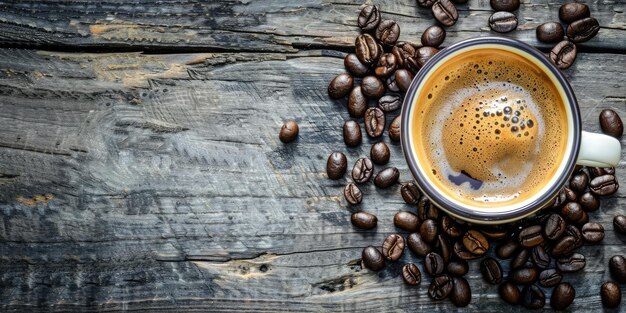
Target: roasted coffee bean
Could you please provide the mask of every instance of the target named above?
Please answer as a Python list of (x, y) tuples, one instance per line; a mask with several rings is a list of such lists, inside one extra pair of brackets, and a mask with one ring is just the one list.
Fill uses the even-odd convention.
[(589, 172), (591, 176), (591, 178), (594, 178), (600, 176), (609, 174), (611, 175), (615, 175), (615, 169), (614, 167), (608, 168), (592, 167), (588, 167)]
[(294, 141), (298, 136), (299, 131), (299, 127), (296, 121), (292, 120), (289, 120), (284, 123), (279, 133), (279, 137), (280, 141), (284, 143), (288, 143)]
[(328, 93), (331, 98), (336, 99), (342, 98), (346, 96), (350, 91), (353, 87), (353, 77), (346, 73), (344, 73), (336, 76), (332, 79), (328, 87)]
[(583, 237), (586, 242), (595, 243), (602, 241), (605, 235), (604, 228), (601, 224), (593, 222), (591, 222), (584, 224), (581, 228), (581, 232)]
[(379, 172), (376, 176), (374, 182), (377, 188), (387, 188), (391, 186), (397, 182), (399, 178), (399, 172), (397, 168), (393, 167), (388, 167)]
[(383, 165), (387, 163), (388, 163), (390, 156), (390, 151), (388, 147), (384, 142), (380, 141), (372, 145), (370, 152), (371, 160), (376, 164)]
[(444, 274), (434, 278), (431, 283), (428, 290), (428, 295), (434, 300), (442, 300), (448, 297), (451, 292), (453, 288), (453, 279), (448, 275)]
[(589, 184), (591, 193), (597, 196), (605, 196), (613, 194), (619, 189), (619, 185), (614, 175), (606, 175), (600, 176), (593, 178)]
[(572, 236), (563, 236), (556, 244), (552, 249), (552, 254), (554, 257), (558, 257), (569, 254), (570, 253), (575, 249), (577, 248), (577, 244), (576, 239)]
[(392, 119), (388, 131), (389, 137), (392, 141), (397, 142), (399, 142), (401, 138), (401, 116), (399, 115)]
[(349, 120), (344, 123), (343, 130), (344, 143), (349, 147), (355, 147), (361, 144), (362, 139), (362, 135), (360, 125), (356, 122), (352, 120)]
[(508, 241), (500, 245), (496, 248), (496, 254), (498, 258), (503, 259), (507, 259), (511, 258), (520, 246), (519, 246), (518, 242), (517, 242), (513, 240), (508, 240)]
[(425, 220), (424, 220), (420, 226), (420, 234), (423, 240), (428, 243), (432, 243), (435, 240), (438, 233), (438, 228), (435, 220), (429, 219)]
[(620, 305), (622, 296), (621, 291), (619, 285), (612, 281), (608, 281), (602, 284), (600, 293), (603, 305), (608, 308), (615, 308)]
[(374, 69), (374, 73), (379, 77), (384, 79), (388, 77), (393, 74), (397, 67), (396, 57), (391, 53), (385, 53), (381, 55), (378, 61), (377, 67)]
[(355, 86), (350, 93), (347, 106), (350, 116), (357, 118), (363, 117), (368, 107), (367, 99), (363, 93), (361, 86)]
[(448, 264), (451, 258), (451, 253), (450, 249), (451, 249), (450, 245), (446, 238), (442, 234), (438, 234), (437, 237), (435, 244), (435, 247), (439, 252), (443, 259), (445, 264)]
[(520, 243), (523, 247), (530, 248), (538, 245), (544, 242), (544, 238), (542, 235), (542, 230), (540, 225), (536, 225), (527, 227), (520, 231), (518, 238)]
[(444, 272), (445, 266), (446, 268), (445, 263), (443, 259), (438, 253), (434, 252), (430, 252), (425, 256), (424, 263), (424, 268), (427, 273), (432, 276), (435, 276), (440, 274)]
[(420, 224), (417, 215), (407, 211), (398, 211), (394, 216), (394, 225), (399, 228), (411, 232), (416, 232), (419, 228)]
[(605, 109), (600, 113), (599, 118), (600, 123), (602, 132), (613, 137), (620, 138), (623, 134), (624, 129), (622, 120), (616, 112), (610, 109)]
[(520, 1), (518, 0), (490, 0), (490, 4), (492, 9), (495, 11), (505, 11), (512, 12), (516, 10), (520, 7)]
[(517, 28), (518, 22), (517, 17), (512, 13), (504, 11), (498, 11), (491, 15), (489, 19), (489, 25), (492, 30), (499, 33), (506, 33), (512, 31)]
[(400, 35), (400, 28), (396, 21), (392, 20), (382, 20), (376, 29), (375, 35), (377, 40), (383, 44), (388, 45), (394, 45), (399, 37)]
[(351, 53), (347, 55), (344, 59), (344, 65), (347, 70), (354, 76), (358, 77), (362, 77), (366, 75), (369, 71), (369, 67), (365, 64), (362, 63), (359, 59), (356, 54)]
[(559, 208), (564, 205), (568, 202), (576, 202), (577, 200), (577, 194), (573, 191), (567, 187), (563, 187), (559, 193), (553, 206), (551, 207), (558, 208)]
[(481, 233), (487, 238), (491, 240), (498, 241), (503, 239), (507, 236), (508, 232), (506, 230), (494, 227), (486, 227), (482, 229), (481, 228)]
[(435, 0), (417, 0), (418, 5), (419, 5), (423, 7), (430, 7), (437, 1)]
[(545, 307), (545, 295), (543, 291), (538, 287), (534, 285), (528, 285), (523, 288), (521, 296), (521, 303), (525, 308), (530, 309), (539, 309)]
[(552, 240), (557, 239), (562, 236), (565, 231), (566, 227), (566, 223), (560, 215), (556, 214), (550, 214), (544, 224), (543, 233), (547, 239)]
[(426, 242), (423, 239), (420, 234), (416, 232), (417, 233), (411, 233), (408, 237), (408, 245), (410, 250), (418, 256), (420, 257), (424, 257), (425, 256), (432, 251), (432, 247)]
[(369, 31), (375, 29), (379, 25), (380, 21), (380, 13), (378, 9), (375, 5), (368, 5), (362, 9), (358, 17), (357, 22), (359, 27), (364, 31)]
[(475, 230), (468, 230), (463, 237), (463, 244), (466, 249), (471, 253), (476, 255), (480, 255), (485, 254), (489, 247), (489, 243), (487, 239), (479, 232)]
[(390, 92), (398, 92), (400, 91), (399, 87), (398, 87), (395, 79), (395, 75), (391, 75), (386, 81), (387, 90)]
[(421, 67), (436, 54), (439, 50), (433, 47), (425, 46), (420, 48), (416, 51), (416, 55), (417, 61), (420, 66)]
[(528, 285), (533, 283), (538, 279), (539, 273), (537, 269), (533, 267), (529, 268), (520, 268), (515, 270), (510, 273), (510, 278), (514, 283), (524, 285)]
[(354, 226), (358, 228), (367, 230), (372, 229), (377, 226), (377, 217), (374, 215), (369, 213), (363, 212), (357, 212), (352, 214), (351, 218), (351, 222)]
[(576, 58), (577, 50), (576, 45), (569, 41), (565, 40), (560, 42), (554, 46), (550, 53), (550, 58), (553, 63), (560, 69), (566, 69), (570, 67), (574, 62)]
[(514, 305), (519, 303), (521, 299), (521, 294), (517, 286), (512, 283), (508, 281), (500, 285), (498, 289), (499, 294), (502, 299), (507, 302)]
[(406, 92), (408, 89), (413, 79), (413, 74), (409, 71), (405, 69), (398, 69), (400, 70), (396, 70), (395, 75), (396, 84), (401, 91)]
[(357, 183), (364, 183), (368, 181), (371, 177), (373, 173), (374, 168), (372, 162), (367, 158), (361, 158), (356, 161), (354, 166), (352, 170), (352, 176), (353, 180)]
[(502, 269), (499, 263), (496, 259), (490, 257), (486, 257), (481, 263), (481, 272), (483, 277), (488, 283), (493, 284), (499, 284), (502, 279)]
[(462, 240), (458, 240), (453, 246), (453, 252), (455, 256), (459, 259), (464, 260), (471, 260), (476, 259), (481, 257), (481, 255), (477, 255), (473, 254), (466, 250), (462, 242)]
[(381, 97), (378, 102), (378, 106), (382, 111), (386, 113), (394, 111), (399, 109), (402, 105), (402, 101), (400, 97), (395, 95), (388, 95)]
[(467, 274), (469, 270), (469, 266), (467, 262), (468, 261), (460, 260), (456, 260), (448, 263), (447, 267), (447, 271), (450, 275), (457, 276), (463, 276)]
[(530, 250), (526, 249), (522, 249), (516, 254), (510, 262), (510, 268), (512, 269), (516, 269), (525, 267), (530, 256)]
[(557, 268), (562, 272), (575, 272), (580, 270), (584, 268), (586, 264), (586, 261), (584, 255), (577, 253), (570, 254), (572, 255), (559, 258), (557, 261)]
[(355, 43), (355, 48), (356, 54), (360, 62), (367, 65), (371, 65), (377, 61), (382, 52), (381, 48), (376, 41), (371, 35), (367, 34), (362, 34), (357, 37)]
[(452, 238), (456, 238), (462, 236), (462, 232), (460, 228), (456, 222), (455, 223), (454, 219), (447, 215), (444, 215), (441, 220), (441, 229), (448, 237)]
[(600, 29), (599, 23), (596, 19), (592, 17), (588, 17), (583, 19), (572, 22), (567, 28), (567, 36), (571, 41), (575, 43), (579, 43), (587, 41), (593, 38), (597, 34)]
[(583, 245), (583, 239), (582, 235), (580, 231), (576, 226), (572, 225), (567, 225), (565, 235), (567, 236), (571, 236), (575, 238), (575, 242), (576, 248), (577, 248)]
[(384, 95), (385, 91), (385, 87), (382, 81), (378, 78), (370, 75), (371, 76), (366, 76), (362, 79), (361, 86), (362, 92), (365, 97), (371, 99), (378, 99)]
[(358, 186), (357, 186), (353, 183), (349, 183), (344, 189), (344, 196), (347, 202), (353, 205), (359, 204), (362, 200), (362, 193)]
[[(419, 68), (414, 57), (417, 48), (410, 43), (406, 42), (399, 42), (392, 48), (392, 52), (396, 58), (396, 61), (398, 65), (398, 68), (405, 68), (409, 69), (415, 73)], [(413, 66), (407, 63), (411, 63), (414, 62), (417, 67), (416, 69), (412, 68)], [(413, 61), (409, 61), (410, 58)]]
[(425, 195), (423, 195), (418, 204), (418, 217), (423, 221), (428, 219), (432, 219), (434, 220), (438, 219), (439, 213), (439, 211)]
[(558, 310), (562, 310), (568, 307), (573, 301), (575, 297), (575, 290), (570, 283), (565, 282), (557, 285), (553, 290), (550, 303), (553, 309)]
[(465, 307), (470, 304), (471, 298), (471, 289), (468, 282), (465, 278), (461, 277), (453, 277), (453, 287), (452, 291), (450, 295), (450, 299), (453, 304), (458, 307)]
[(400, 258), (403, 253), (405, 245), (404, 239), (401, 235), (397, 234), (391, 234), (384, 240), (382, 248), (383, 256), (388, 260), (392, 261), (396, 261)]
[(346, 171), (347, 167), (347, 159), (344, 153), (338, 152), (334, 152), (329, 155), (327, 162), (326, 167), (327, 174), (330, 179), (335, 180), (339, 179), (343, 177)]
[(408, 182), (401, 185), (401, 194), (403, 199), (406, 203), (411, 205), (415, 205), (418, 203), (421, 196), (421, 193), (419, 189), (415, 183), (411, 182)]
[(555, 43), (561, 41), (565, 35), (564, 30), (561, 24), (556, 22), (548, 22), (540, 25), (536, 28), (536, 35), (538, 40), (547, 43)]
[(451, 26), (455, 24), (458, 19), (458, 12), (454, 4), (448, 0), (438, 0), (431, 6), (432, 13), (435, 19), (445, 26)]
[(600, 200), (591, 193), (590, 192), (586, 192), (580, 197), (579, 202), (583, 209), (588, 212), (592, 212), (598, 210), (600, 206)]
[(609, 265), (610, 273), (618, 282), (623, 284), (626, 283), (626, 258), (622, 255), (616, 255), (610, 258)]
[(539, 273), (539, 284), (545, 287), (552, 287), (560, 283), (563, 277), (556, 269), (546, 269)]
[(626, 235), (626, 216), (622, 215), (618, 215), (614, 217), (613, 222), (613, 227), (615, 231), (621, 234)]
[(423, 33), (421, 37), (421, 42), (423, 46), (427, 46), (437, 48), (442, 44), (445, 39), (446, 35), (445, 30), (441, 27), (437, 25), (434, 25), (427, 28)]
[(577, 221), (581, 219), (584, 211), (581, 205), (576, 202), (569, 202), (562, 208), (560, 213), (563, 218), (572, 223), (576, 223)]
[(576, 174), (570, 179), (570, 189), (579, 194), (580, 194), (584, 193), (589, 181), (587, 174), (583, 172), (580, 172)]
[(581, 218), (577, 221), (578, 226), (579, 225), (583, 225), (589, 222), (589, 216), (587, 212), (583, 211)]
[(375, 107), (371, 107), (366, 110), (365, 114), (364, 121), (366, 132), (369, 136), (375, 138), (381, 136), (384, 130), (386, 121), (384, 112), (378, 108)]
[(385, 260), (381, 252), (376, 248), (372, 246), (368, 246), (363, 250), (362, 255), (362, 262), (365, 267), (373, 271), (378, 271), (383, 268), (385, 264)]
[(573, 22), (579, 20), (586, 18), (590, 16), (590, 11), (588, 6), (584, 4), (580, 3), (576, 3), (572, 2), (572, 3), (563, 4), (559, 9), (559, 18), (564, 22), (568, 24)]
[(535, 265), (540, 269), (544, 269), (548, 267), (550, 263), (551, 259), (549, 255), (546, 251), (543, 246), (539, 245), (539, 246), (534, 247), (531, 252), (531, 257)]
[(412, 263), (408, 263), (403, 266), (402, 271), (402, 276), (406, 284), (411, 285), (417, 285), (421, 283), (421, 273), (419, 269), (416, 265)]

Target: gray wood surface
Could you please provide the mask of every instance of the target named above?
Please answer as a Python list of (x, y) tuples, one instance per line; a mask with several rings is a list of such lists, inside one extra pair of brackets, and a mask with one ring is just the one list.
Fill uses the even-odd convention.
[[(371, 183), (363, 187), (365, 201), (357, 207), (349, 207), (341, 195), (347, 179), (332, 181), (325, 178), (325, 160), (331, 151), (346, 151), (350, 164), (368, 153), (373, 140), (365, 137), (361, 147), (346, 149), (341, 139), (341, 126), (348, 117), (343, 101), (331, 101), (325, 92), (329, 79), (344, 71), (342, 58), (358, 31), (353, 27), (360, 3), (341, 1), (97, 1), (0, 1), (0, 86), (0, 311), (248, 311), (252, 312), (299, 311), (303, 312), (456, 310), (449, 301), (433, 302), (427, 296), (428, 278), (418, 287), (404, 286), (399, 271), (404, 262), (422, 263), (409, 253), (377, 274), (359, 267), (362, 247), (381, 244), (385, 236), (396, 231), (391, 220), (397, 210), (415, 210), (402, 201), (397, 187), (379, 191)], [(598, 37), (585, 44), (574, 66), (565, 72), (578, 96), (586, 130), (599, 131), (597, 116), (603, 108), (612, 108), (626, 117), (626, 6), (623, 2), (600, 1), (589, 4), (603, 27)], [(626, 208), (626, 188), (622, 188), (616, 195), (603, 199), (601, 210), (590, 215), (608, 230), (601, 245), (582, 247), (588, 263), (583, 272), (565, 276), (578, 290), (571, 311), (588, 311), (600, 309), (599, 284), (610, 277), (606, 266), (611, 255), (626, 254), (625, 237), (615, 234), (610, 220)], [(402, 28), (402, 39), (416, 41), (421, 30), (433, 23), (429, 12), (408, 1), (377, 1), (386, 16), (398, 19)], [(450, 31), (446, 45), (466, 37), (490, 34), (484, 26), (490, 13), (487, 0), (461, 5), (461, 20)], [(558, 2), (525, 1), (520, 10), (521, 29), (509, 35), (535, 45), (534, 27), (541, 22), (557, 19)], [(468, 278), (473, 292), (471, 310), (489, 312), (521, 309), (502, 303), (495, 287), (482, 282), (477, 262), (471, 262)], [(350, 213), (360, 209), (377, 214), (380, 222), (375, 231), (358, 231), (349, 224)], [(285, 119), (296, 119), (300, 124), (300, 139), (286, 146), (278, 141), (278, 130)], [(391, 145), (391, 165), (399, 167), (403, 182), (411, 178), (398, 144), (391, 144), (385, 132), (384, 140)], [(617, 171), (620, 180), (626, 181), (626, 150)], [(116, 51), (147, 50), (164, 54)]]

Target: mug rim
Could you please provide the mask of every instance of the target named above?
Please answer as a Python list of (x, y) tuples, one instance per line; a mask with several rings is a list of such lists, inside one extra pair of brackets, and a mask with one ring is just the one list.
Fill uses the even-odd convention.
[[(523, 42), (509, 38), (497, 37), (480, 37), (463, 40), (443, 49), (428, 60), (415, 76), (406, 92), (401, 113), (401, 146), (410, 171), (421, 191), (425, 194), (439, 207), (453, 216), (464, 220), (481, 224), (497, 224), (509, 222), (528, 216), (545, 207), (556, 197), (571, 175), (574, 170), (580, 147), (582, 124), (576, 97), (571, 86), (561, 71), (539, 50)], [(417, 167), (417, 162), (410, 148), (409, 130), (408, 126), (410, 118), (409, 114), (417, 93), (417, 89), (428, 73), (432, 71), (439, 62), (453, 52), (469, 47), (486, 44), (500, 45), (524, 52), (537, 59), (553, 74), (566, 97), (567, 105), (570, 109), (570, 114), (573, 121), (573, 143), (570, 151), (566, 151), (564, 158), (568, 158), (563, 171), (547, 192), (528, 204), (508, 211), (500, 212), (494, 212), (478, 211), (458, 206), (437, 191), (428, 178), (423, 177)]]

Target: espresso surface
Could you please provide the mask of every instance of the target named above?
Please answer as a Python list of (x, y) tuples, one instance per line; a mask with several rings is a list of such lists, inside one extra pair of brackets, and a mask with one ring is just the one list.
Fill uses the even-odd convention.
[(436, 70), (417, 97), (416, 120), (413, 137), (420, 141), (420, 160), (427, 160), (425, 167), (434, 182), (449, 195), (464, 203), (485, 206), (502, 206), (525, 200), (541, 189), (555, 173), (562, 159), (567, 141), (567, 120), (564, 104), (550, 78), (542, 72), (537, 65), (511, 52), (503, 50), (475, 50), (457, 56)]

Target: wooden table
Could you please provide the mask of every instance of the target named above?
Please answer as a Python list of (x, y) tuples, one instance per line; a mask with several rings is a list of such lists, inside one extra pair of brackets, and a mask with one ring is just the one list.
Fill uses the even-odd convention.
[[(381, 244), (385, 236), (396, 231), (391, 220), (397, 210), (415, 210), (402, 202), (397, 186), (383, 191), (366, 184), (364, 202), (357, 208), (348, 207), (341, 193), (347, 180), (333, 181), (326, 179), (325, 162), (330, 151), (346, 151), (350, 164), (370, 151), (371, 138), (355, 149), (345, 149), (340, 128), (348, 116), (343, 101), (329, 100), (326, 90), (330, 78), (344, 71), (342, 58), (351, 48), (358, 31), (354, 24), (362, 2), (349, 0), (169, 1), (136, 0), (56, 1), (0, 1), (0, 288), (0, 311), (251, 311), (441, 311), (455, 309), (449, 301), (436, 303), (427, 298), (428, 277), (419, 287), (406, 287), (399, 274), (404, 262), (420, 262), (410, 252), (378, 274), (359, 268), (362, 247)], [(603, 108), (612, 108), (626, 118), (626, 3), (600, 0), (589, 5), (602, 27), (598, 36), (580, 46), (575, 66), (565, 71), (576, 91), (586, 130), (599, 131), (597, 116)], [(590, 217), (606, 226), (606, 237), (601, 245), (582, 247), (588, 263), (584, 271), (564, 278), (576, 287), (577, 295), (571, 310), (599, 310), (599, 284), (609, 278), (607, 267), (609, 256), (626, 253), (625, 238), (614, 233), (611, 219), (626, 208), (626, 187), (602, 201), (602, 208)], [(429, 10), (417, 6), (414, 0), (377, 1), (385, 17), (396, 19), (402, 27), (401, 40), (417, 42), (422, 30), (434, 23)], [(460, 21), (449, 29), (445, 45), (470, 37), (492, 35), (487, 26), (490, 10), (488, 0), (472, 0), (459, 8)], [(519, 11), (519, 29), (507, 35), (546, 49), (534, 39), (537, 24), (558, 19), (559, 2), (525, 0)], [(483, 282), (476, 262), (471, 262), (468, 277), (474, 295), (469, 309), (483, 311), (519, 310), (501, 302), (496, 287)], [(350, 213), (358, 209), (378, 214), (380, 223), (375, 231), (358, 231), (349, 224)], [(301, 130), (299, 141), (286, 145), (278, 142), (278, 130), (285, 119), (297, 119)], [(412, 179), (397, 144), (391, 142), (392, 164), (400, 169), (403, 182)], [(626, 148), (617, 176), (626, 183)]]

